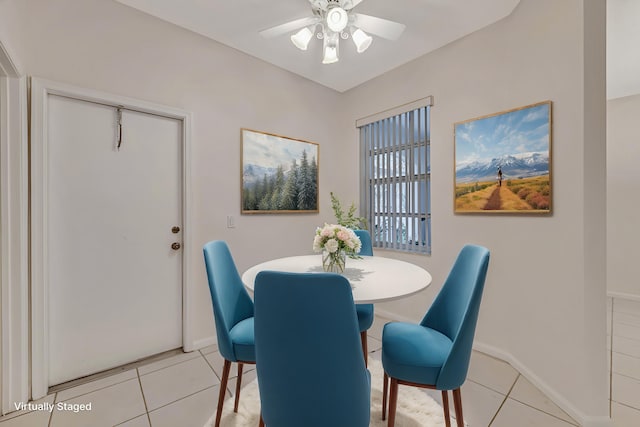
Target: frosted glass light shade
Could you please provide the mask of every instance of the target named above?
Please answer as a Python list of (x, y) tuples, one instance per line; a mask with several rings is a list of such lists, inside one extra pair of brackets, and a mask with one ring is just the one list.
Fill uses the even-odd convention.
[(294, 45), (298, 48), (302, 50), (307, 50), (310, 41), (313, 36), (313, 32), (307, 27), (303, 28), (295, 34), (291, 36), (291, 40)]
[(358, 53), (362, 53), (371, 45), (372, 41), (372, 37), (368, 35), (360, 29), (356, 29), (356, 30), (352, 32), (352, 39), (356, 47)]
[(327, 64), (338, 62), (339, 58), (339, 54), (338, 49), (339, 38), (337, 32), (329, 35), (325, 34), (323, 45), (323, 51), (324, 55), (322, 63)]
[(332, 7), (327, 13), (326, 19), (327, 25), (331, 30), (338, 33), (342, 31), (347, 26), (348, 20), (348, 16), (346, 11), (340, 7)]
[(331, 64), (339, 61), (337, 46), (325, 46), (324, 51), (324, 55), (322, 63), (325, 64)]

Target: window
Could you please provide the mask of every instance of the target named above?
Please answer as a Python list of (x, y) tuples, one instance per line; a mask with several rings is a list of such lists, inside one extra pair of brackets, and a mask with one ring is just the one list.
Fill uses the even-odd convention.
[(374, 247), (402, 251), (427, 254), (431, 254), (431, 208), (430, 185), (430, 108), (433, 99), (430, 97), (391, 111), (357, 121), (360, 134), (361, 166), (361, 208), (368, 221)]

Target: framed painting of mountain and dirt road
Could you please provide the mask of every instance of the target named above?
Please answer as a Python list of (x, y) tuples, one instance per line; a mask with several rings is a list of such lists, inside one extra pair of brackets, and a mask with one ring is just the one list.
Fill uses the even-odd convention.
[(552, 104), (550, 100), (534, 104), (461, 122), (454, 123), (455, 181), (454, 213), (551, 213), (551, 114)]
[(318, 165), (319, 145), (315, 143), (248, 129), (241, 129), (241, 213), (246, 214), (273, 213), (318, 213)]

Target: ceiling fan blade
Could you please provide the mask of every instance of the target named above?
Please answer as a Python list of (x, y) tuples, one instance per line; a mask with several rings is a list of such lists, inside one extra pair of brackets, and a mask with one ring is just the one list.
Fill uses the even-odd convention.
[(364, 0), (343, 0), (342, 3), (342, 7), (346, 10), (350, 10), (352, 9), (362, 2)]
[(309, 0), (310, 3), (312, 7), (312, 9), (317, 9), (326, 11), (328, 7), (328, 0)]
[(360, 28), (364, 31), (389, 40), (397, 40), (405, 29), (405, 25), (392, 21), (368, 15), (360, 14), (357, 13), (352, 15), (355, 17), (355, 26)]
[(260, 31), (259, 34), (263, 37), (270, 38), (282, 35), (296, 30), (306, 26), (314, 24), (318, 22), (318, 18), (314, 16), (312, 17), (308, 17), (295, 20)]

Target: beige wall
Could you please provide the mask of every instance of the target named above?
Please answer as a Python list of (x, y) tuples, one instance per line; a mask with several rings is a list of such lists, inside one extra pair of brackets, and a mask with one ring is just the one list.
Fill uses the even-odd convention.
[[(333, 108), (341, 101), (339, 94), (293, 74), (113, 1), (93, 0), (29, 0), (18, 2), (4, 0), (0, 5), (0, 21), (20, 23), (5, 37), (16, 53), (27, 74), (84, 87), (180, 108), (193, 113), (192, 141), (193, 241), (191, 246), (194, 257), (189, 267), (196, 282), (195, 340), (212, 338), (214, 334), (210, 301), (201, 255), (203, 243), (213, 239), (228, 240), (240, 271), (259, 261), (274, 257), (310, 251), (315, 226), (331, 218), (329, 191), (340, 187), (349, 162), (339, 154), (343, 138), (331, 124), (334, 120)], [(242, 127), (276, 133), (319, 143), (321, 214), (240, 216), (240, 131)], [(226, 229), (226, 215), (236, 216), (236, 229)]]
[(630, 295), (640, 299), (640, 281), (635, 269), (639, 252), (638, 245), (640, 238), (640, 227), (637, 220), (639, 208), (638, 198), (640, 193), (638, 162), (640, 158), (640, 135), (637, 130), (638, 117), (640, 117), (640, 95), (635, 95), (608, 101), (607, 130), (607, 272), (608, 291), (616, 293)]
[(24, 72), (18, 59), (18, 53), (23, 51), (21, 32), (21, 21), (12, 18), (24, 11), (24, 3), (6, 0), (0, 0), (0, 25), (0, 40), (2, 40), (2, 47), (11, 59), (14, 67), (20, 73)]
[[(590, 191), (586, 184), (593, 169), (603, 167), (604, 145), (598, 110), (586, 111), (584, 105), (598, 103), (605, 79), (598, 74), (605, 66), (588, 52), (604, 52), (598, 41), (584, 36), (591, 30), (597, 37), (605, 19), (596, 0), (524, 0), (510, 17), (392, 71), (342, 95), (199, 36), (108, 0), (0, 0), (0, 28), (5, 21), (22, 23), (6, 36), (27, 74), (168, 105), (193, 112), (193, 260), (190, 266), (199, 293), (194, 315), (197, 325), (196, 340), (213, 336), (210, 304), (200, 253), (203, 243), (214, 238), (228, 240), (240, 270), (267, 258), (309, 251), (313, 228), (332, 217), (327, 193), (335, 190), (344, 201), (358, 200), (357, 139), (355, 119), (429, 95), (435, 95), (432, 123), (433, 256), (399, 256), (430, 269), (435, 281), (429, 290), (412, 298), (378, 307), (394, 316), (419, 319), (441, 284), (462, 244), (469, 242), (485, 245), (493, 252), (476, 341), (485, 349), (510, 359), (575, 417), (591, 422), (607, 414), (604, 276), (604, 256), (584, 243), (590, 239), (598, 240), (604, 254), (604, 190)], [(553, 215), (547, 216), (453, 215), (453, 122), (544, 100), (553, 100)], [(239, 131), (242, 126), (320, 142), (320, 215), (239, 216)], [(236, 229), (226, 229), (226, 215), (236, 215)], [(592, 81), (585, 77), (585, 69), (598, 70)]]
[[(476, 339), (481, 348), (513, 358), (531, 378), (548, 386), (548, 392), (584, 414), (598, 416), (607, 414), (604, 251), (604, 187), (589, 188), (592, 173), (602, 181), (604, 172), (604, 13), (596, 18), (600, 3), (586, 1), (588, 8), (585, 12), (581, 1), (523, 0), (512, 15), (497, 23), (390, 72), (347, 93), (345, 97), (345, 130), (353, 141), (358, 137), (353, 122), (358, 118), (429, 95), (434, 95), (435, 105), (432, 109), (432, 201), (433, 253), (430, 257), (404, 257), (427, 268), (434, 275), (434, 283), (428, 291), (411, 299), (381, 305), (378, 309), (415, 319), (420, 318), (444, 279), (460, 247), (468, 242), (484, 245), (491, 249), (491, 262)], [(548, 216), (481, 215), (453, 215), (453, 123), (463, 120), (545, 100), (553, 100), (553, 141), (552, 154), (553, 214)], [(587, 248), (585, 242), (591, 237), (598, 248)], [(583, 35), (590, 32), (602, 38), (599, 42)], [(602, 108), (587, 109), (585, 105), (600, 103)], [(592, 75), (585, 77), (586, 63)], [(589, 27), (582, 27), (585, 14)], [(595, 210), (585, 211), (595, 203)]]

